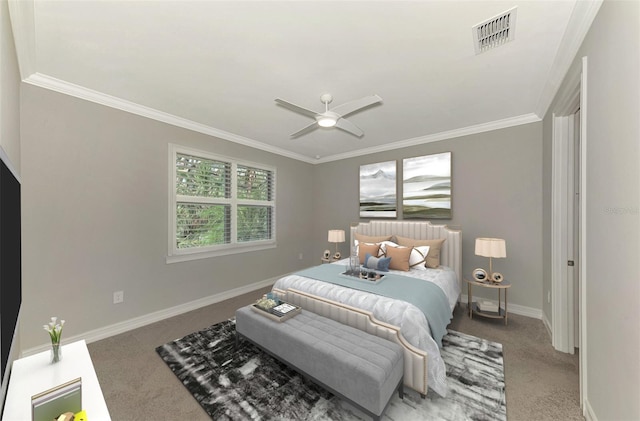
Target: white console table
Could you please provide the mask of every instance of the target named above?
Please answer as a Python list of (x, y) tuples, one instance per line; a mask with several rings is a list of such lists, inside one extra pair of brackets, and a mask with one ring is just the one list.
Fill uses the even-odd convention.
[(88, 419), (92, 421), (110, 421), (110, 416), (85, 341), (83, 340), (62, 346), (62, 360), (54, 364), (50, 364), (50, 350), (27, 357), (18, 359), (13, 362), (11, 375), (6, 397), (2, 419), (4, 421), (23, 421), (31, 419), (31, 397), (39, 393), (79, 377), (82, 379), (82, 405), (87, 414)]

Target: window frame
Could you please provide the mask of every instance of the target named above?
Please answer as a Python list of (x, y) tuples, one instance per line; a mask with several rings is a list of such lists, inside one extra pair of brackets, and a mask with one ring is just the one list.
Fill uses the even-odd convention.
[[(271, 166), (237, 159), (187, 147), (175, 144), (169, 144), (169, 187), (168, 248), (167, 263), (179, 262), (256, 251), (269, 249), (277, 247), (276, 234), (276, 184), (277, 177), (276, 168)], [(230, 205), (231, 224), (230, 231), (231, 238), (230, 243), (182, 249), (177, 248), (177, 231), (176, 227), (177, 219), (176, 207), (178, 202), (184, 202), (185, 196), (177, 195), (176, 170), (177, 154), (184, 154), (204, 159), (229, 163), (231, 168), (231, 198), (206, 199), (206, 203)], [(237, 241), (237, 221), (238, 215), (237, 208), (244, 205), (253, 206), (266, 206), (271, 208), (271, 238), (266, 240), (257, 240), (242, 242)], [(238, 182), (237, 169), (238, 165), (272, 172), (272, 181), (271, 200), (238, 199)]]

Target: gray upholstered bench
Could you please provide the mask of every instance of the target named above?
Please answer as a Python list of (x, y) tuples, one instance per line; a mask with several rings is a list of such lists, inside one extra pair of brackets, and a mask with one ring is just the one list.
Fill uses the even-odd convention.
[(377, 420), (379, 420), (395, 391), (398, 390), (399, 396), (403, 398), (403, 351), (398, 344), (367, 333), (305, 310), (291, 319), (281, 323), (260, 315), (248, 306), (236, 310), (236, 327), (237, 339), (244, 337), (333, 393), (353, 404)]

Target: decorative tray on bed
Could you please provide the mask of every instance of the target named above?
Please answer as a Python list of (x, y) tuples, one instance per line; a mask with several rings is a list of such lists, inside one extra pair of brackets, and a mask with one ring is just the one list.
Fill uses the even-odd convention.
[(301, 307), (278, 300), (278, 304), (273, 307), (267, 309), (262, 307), (257, 303), (256, 303), (251, 306), (252, 310), (253, 310), (262, 315), (275, 321), (282, 322), (289, 319), (293, 317), (301, 312)]
[(352, 270), (348, 270), (340, 274), (340, 275), (349, 279), (356, 280), (372, 284), (376, 284), (380, 282), (384, 279), (385, 275), (372, 271), (366, 271), (358, 270), (354, 271)]

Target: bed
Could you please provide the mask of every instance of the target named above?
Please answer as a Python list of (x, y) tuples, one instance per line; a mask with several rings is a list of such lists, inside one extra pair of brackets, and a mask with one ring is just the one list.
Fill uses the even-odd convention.
[[(390, 270), (391, 277), (399, 274), (424, 281), (433, 289), (435, 285), (446, 299), (449, 314), (445, 322), (442, 318), (436, 323), (425, 316), (424, 308), (406, 301), (389, 297), (339, 284), (323, 281), (321, 277), (303, 274), (316, 273), (320, 268), (289, 275), (278, 280), (272, 289), (281, 296), (297, 301), (303, 308), (341, 318), (341, 323), (356, 324), (357, 317), (344, 316), (344, 312), (353, 314), (369, 313), (373, 321), (383, 325), (397, 327), (399, 333), (395, 341), (405, 347), (405, 385), (425, 396), (428, 387), (441, 396), (447, 396), (446, 372), (437, 339), (431, 333), (445, 330), (461, 292), (461, 232), (449, 228), (445, 225), (434, 225), (428, 222), (392, 221), (378, 220), (360, 224), (351, 228), (351, 245), (358, 239), (394, 236), (393, 240), (401, 239), (401, 244), (411, 239), (419, 241), (445, 239), (440, 246), (439, 267), (414, 269), (405, 272)], [(349, 258), (331, 264), (333, 268), (324, 265), (323, 272), (348, 268)], [(341, 311), (336, 311), (335, 306), (342, 306)]]

